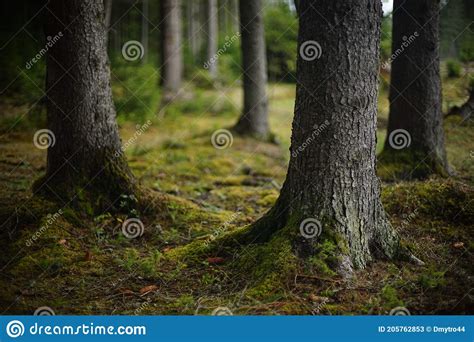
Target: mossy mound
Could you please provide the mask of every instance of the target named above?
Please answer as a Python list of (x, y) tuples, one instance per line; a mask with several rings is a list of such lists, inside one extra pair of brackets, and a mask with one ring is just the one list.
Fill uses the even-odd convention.
[(471, 224), (474, 219), (474, 192), (472, 187), (460, 181), (435, 178), (422, 182), (406, 182), (388, 185), (382, 188), (382, 202), (389, 214), (410, 220), (417, 216), (421, 216), (430, 220), (436, 219), (443, 220), (452, 224)]

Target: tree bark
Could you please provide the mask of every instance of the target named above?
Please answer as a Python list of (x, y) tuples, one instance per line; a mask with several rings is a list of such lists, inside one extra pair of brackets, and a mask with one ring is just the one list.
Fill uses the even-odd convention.
[(187, 8), (188, 24), (188, 31), (187, 35), (190, 48), (190, 51), (195, 63), (199, 60), (199, 49), (200, 49), (198, 37), (200, 33), (199, 14), (199, 10), (200, 2), (196, 1), (190, 1), (186, 3)]
[(162, 56), (162, 74), (163, 98), (166, 103), (176, 96), (181, 87), (183, 75), (182, 34), (181, 11), (181, 0), (162, 0), (161, 3), (162, 9), (161, 13), (162, 17), (162, 26), (163, 30), (162, 35), (162, 47), (163, 51)]
[[(380, 200), (380, 184), (375, 172), (376, 130), (379, 49), (382, 8), (380, 0), (320, 0), (315, 4), (309, 0), (300, 0), (300, 24), (298, 37), (297, 88), (294, 120), (292, 125), (291, 156), (287, 175), (280, 196), (272, 210), (252, 226), (242, 238), (246, 243), (267, 241), (277, 234), (288, 234), (292, 240), (295, 253), (300, 256), (313, 255), (322, 244), (321, 240), (336, 240), (339, 247), (336, 268), (343, 273), (350, 272), (353, 267), (362, 268), (375, 257), (395, 257), (399, 250), (399, 238), (388, 221)], [(307, 238), (299, 231), (307, 220), (320, 223), (321, 236)], [(318, 45), (322, 48), (319, 60), (310, 50), (318, 49)]]
[(266, 55), (263, 20), (262, 4), (262, 0), (240, 0), (240, 21), (242, 58), (244, 102), (242, 114), (234, 128), (237, 133), (244, 135), (249, 135), (261, 138), (265, 138), (269, 135), (268, 114), (268, 102), (266, 93), (267, 77)]
[(105, 27), (108, 33), (109, 28), (111, 23), (112, 10), (112, 6), (113, 0), (104, 0), (105, 14)]
[(390, 89), (390, 109), (386, 141), (380, 159), (381, 167), (392, 164), (401, 166), (393, 169), (396, 176), (403, 178), (423, 178), (433, 174), (448, 175), (450, 171), (447, 161), (444, 143), (443, 118), (441, 107), (441, 85), (439, 65), (439, 1), (429, 0), (395, 0), (394, 2), (391, 80)]
[(218, 69), (217, 62), (217, 58), (213, 58), (216, 54), (218, 47), (218, 13), (217, 0), (208, 0), (208, 19), (208, 36), (207, 55), (207, 59), (209, 67), (209, 73), (212, 78), (216, 78)]
[(82, 192), (90, 191), (113, 203), (122, 194), (135, 194), (136, 186), (121, 149), (121, 144), (115, 119), (116, 115), (111, 93), (109, 64), (106, 49), (106, 32), (104, 22), (104, 8), (102, 0), (71, 0), (67, 2), (60, 0), (51, 0), (48, 5), (45, 35), (51, 37), (62, 36), (48, 49), (46, 82), (47, 96), (47, 112), (48, 126), (55, 138), (55, 144), (48, 148), (46, 175), (35, 183), (35, 193), (53, 194), (66, 200), (77, 197)]

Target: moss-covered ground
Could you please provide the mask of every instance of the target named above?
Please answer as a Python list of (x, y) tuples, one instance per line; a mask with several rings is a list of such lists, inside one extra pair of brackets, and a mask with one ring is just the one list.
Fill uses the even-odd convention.
[[(270, 124), (280, 145), (234, 136), (232, 145), (224, 149), (215, 149), (211, 143), (212, 133), (218, 129), (231, 127), (238, 115), (241, 92), (235, 88), (224, 91), (195, 91), (191, 97), (169, 107), (140, 135), (136, 136), (137, 126), (144, 122), (120, 121), (122, 141), (131, 141), (126, 150), (128, 161), (146, 194), (141, 200), (145, 204), (137, 215), (144, 225), (144, 234), (134, 239), (125, 238), (121, 228), (123, 221), (138, 213), (118, 214), (107, 212), (97, 215), (31, 196), (31, 185), (44, 173), (46, 151), (33, 147), (32, 138), (35, 130), (23, 122), (33, 120), (28, 116), (18, 119), (27, 109), (13, 106), (1, 107), (9, 123), (3, 122), (0, 140), (0, 216), (2, 247), (0, 255), (0, 312), (29, 314), (42, 305), (50, 307), (58, 314), (208, 314), (218, 307), (226, 307), (236, 314), (387, 314), (393, 307), (404, 306), (413, 314), (467, 313), (473, 306), (474, 222), (474, 131), (472, 125), (452, 116), (445, 123), (448, 158), (457, 173), (452, 179), (435, 177), (422, 182), (398, 182), (391, 179), (389, 170), (382, 173), (383, 201), (392, 223), (414, 255), (425, 262), (424, 267), (403, 262), (378, 261), (357, 272), (349, 282), (339, 278), (330, 267), (333, 250), (338, 247), (329, 239), (322, 239), (316, 256), (304, 261), (297, 260), (288, 241), (277, 233), (267, 244), (241, 246), (223, 251), (216, 247), (218, 241), (239, 232), (273, 206), (285, 176), (294, 101), (294, 85), (270, 85)], [(465, 97), (462, 79), (445, 83), (445, 106), (461, 102)], [(388, 109), (385, 90), (381, 93), (379, 127), (379, 152), (383, 143)]]

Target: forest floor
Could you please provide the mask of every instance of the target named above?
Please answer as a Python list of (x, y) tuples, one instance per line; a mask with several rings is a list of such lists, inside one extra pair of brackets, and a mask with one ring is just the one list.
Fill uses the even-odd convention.
[[(253, 222), (270, 208), (277, 197), (286, 173), (294, 100), (294, 85), (270, 85), (270, 126), (281, 144), (264, 143), (234, 136), (232, 146), (217, 150), (210, 142), (214, 130), (230, 127), (236, 120), (240, 95), (239, 89), (230, 89), (223, 93), (207, 90), (196, 93), (194, 97), (168, 108), (165, 115), (153, 122), (126, 150), (131, 168), (143, 187), (151, 190), (150, 207), (157, 208), (139, 216), (145, 227), (143, 236), (128, 240), (120, 230), (126, 216), (107, 213), (78, 212), (69, 207), (31, 197), (31, 184), (44, 172), (46, 151), (34, 148), (32, 141), (34, 130), (21, 128), (4, 131), (0, 137), (0, 205), (1, 237), (5, 247), (0, 256), (0, 313), (30, 314), (38, 307), (48, 306), (57, 314), (210, 314), (217, 308), (225, 307), (235, 315), (250, 314), (387, 314), (395, 307), (404, 306), (413, 314), (443, 314), (466, 313), (473, 307), (474, 261), (474, 132), (472, 123), (462, 123), (459, 117), (450, 117), (445, 121), (447, 153), (457, 175), (449, 179), (435, 177), (423, 182), (400, 182), (383, 176), (383, 202), (393, 225), (416, 256), (425, 262), (424, 267), (402, 262), (377, 261), (355, 274), (351, 282), (344, 281), (317, 260), (310, 263), (296, 263), (286, 245), (243, 246), (230, 255), (198, 253), (209, 241)], [(463, 80), (445, 83), (445, 106), (460, 103), (465, 97), (462, 90)], [(379, 151), (383, 143), (387, 119), (387, 94), (382, 93), (380, 103), (379, 134)], [(132, 141), (138, 126), (134, 122), (121, 120), (122, 142)], [(13, 117), (26, 109), (10, 106), (1, 109)]]

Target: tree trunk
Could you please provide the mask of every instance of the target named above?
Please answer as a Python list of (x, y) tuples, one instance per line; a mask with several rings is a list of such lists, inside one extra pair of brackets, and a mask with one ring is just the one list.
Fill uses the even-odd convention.
[(319, 0), (316, 5), (309, 0), (300, 0), (300, 23), (298, 39), (297, 84), (295, 115), (292, 126), (291, 155), (287, 176), (279, 198), (273, 209), (243, 235), (242, 242), (265, 242), (278, 234), (285, 234), (292, 240), (295, 253), (300, 256), (314, 255), (326, 239), (338, 245), (336, 268), (343, 273), (350, 273), (353, 267), (362, 268), (374, 257), (394, 257), (399, 249), (398, 237), (388, 221), (380, 201), (380, 184), (375, 172), (376, 128), (380, 25), (382, 16), (382, 6), (380, 0)]
[(108, 29), (110, 28), (112, 11), (112, 4), (113, 0), (104, 0), (105, 14), (105, 27), (108, 34)]
[(396, 177), (407, 178), (424, 178), (431, 174), (449, 175), (450, 171), (447, 163), (444, 143), (443, 120), (441, 108), (441, 85), (439, 65), (439, 1), (431, 0), (394, 0), (392, 56), (390, 95), (390, 109), (387, 133), (384, 150), (380, 158), (381, 172), (389, 163), (396, 167), (391, 168)]
[(240, 22), (242, 53), (243, 81), (244, 103), (242, 115), (234, 128), (237, 133), (245, 135), (249, 135), (265, 139), (269, 135), (268, 114), (268, 107), (266, 91), (267, 79), (266, 57), (264, 33), (262, 6), (262, 0), (240, 0)]
[(182, 41), (181, 4), (181, 0), (161, 0), (162, 10), (162, 26), (163, 30), (162, 35), (162, 47), (163, 51), (162, 56), (162, 74), (163, 96), (164, 102), (167, 102), (176, 96), (181, 87), (183, 70), (183, 59), (181, 41)]
[(198, 61), (199, 53), (198, 34), (200, 33), (199, 16), (199, 4), (196, 0), (194, 1), (190, 1), (186, 3), (187, 8), (188, 24), (188, 30), (187, 35), (191, 54), (195, 63)]
[(109, 64), (106, 49), (106, 32), (104, 24), (104, 8), (102, 0), (71, 0), (67, 2), (60, 0), (51, 0), (48, 5), (47, 20), (45, 27), (45, 35), (51, 37), (61, 36), (48, 50), (46, 83), (47, 95), (47, 112), (48, 126), (55, 141), (48, 149), (46, 175), (35, 184), (35, 192), (58, 196), (68, 201), (89, 190), (101, 197), (113, 203), (123, 194), (129, 195), (135, 192), (136, 186), (121, 149), (121, 144), (115, 119), (116, 115), (111, 93)]
[(218, 33), (217, 0), (208, 0), (208, 36), (207, 54), (208, 68), (211, 77), (216, 79), (217, 73), (217, 58), (214, 58), (217, 52), (218, 46)]

